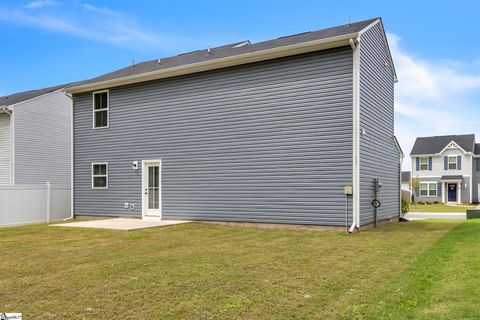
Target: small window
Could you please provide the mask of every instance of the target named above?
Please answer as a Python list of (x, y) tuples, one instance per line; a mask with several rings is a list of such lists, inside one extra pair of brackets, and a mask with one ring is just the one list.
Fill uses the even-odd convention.
[(448, 169), (451, 170), (456, 170), (457, 168), (457, 156), (449, 156), (448, 159)]
[(480, 158), (476, 158), (476, 171), (480, 171)]
[(107, 189), (108, 187), (108, 164), (106, 163), (93, 163), (92, 166), (92, 188), (95, 189)]
[(437, 195), (437, 183), (435, 182), (429, 182), (427, 183), (421, 183), (420, 186), (420, 196), (429, 197), (436, 197)]
[(108, 128), (109, 124), (109, 95), (108, 91), (104, 91), (100, 92), (93, 92), (93, 128)]
[(428, 158), (420, 158), (420, 170), (428, 170)]

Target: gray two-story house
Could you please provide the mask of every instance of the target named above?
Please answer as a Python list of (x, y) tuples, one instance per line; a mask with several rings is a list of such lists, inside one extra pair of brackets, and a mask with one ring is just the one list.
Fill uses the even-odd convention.
[(394, 136), (394, 86), (396, 76), (382, 22), (379, 18), (366, 21), (254, 43), (244, 41), (135, 64), (114, 72), (92, 79), (67, 90), (73, 95), (74, 132), (74, 211), (75, 215), (134, 216), (148, 218), (328, 225), (359, 227), (374, 222), (374, 179), (378, 178), (382, 186), (376, 195), (381, 202), (375, 219), (384, 220), (398, 217), (400, 212), (400, 166), (401, 152)]
[(412, 178), (418, 178), (420, 185), (415, 192), (416, 200), (428, 202), (459, 203), (475, 203), (479, 201), (480, 197), (480, 144), (476, 143), (474, 134), (469, 134), (465, 135), (453, 135), (426, 137), (421, 137), (417, 138), (410, 154), (412, 162)]

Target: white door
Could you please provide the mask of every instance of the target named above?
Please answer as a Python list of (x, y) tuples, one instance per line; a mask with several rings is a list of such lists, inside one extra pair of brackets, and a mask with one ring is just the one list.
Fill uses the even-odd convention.
[(143, 189), (142, 212), (142, 217), (146, 218), (151, 217), (157, 218), (161, 218), (161, 160), (156, 160), (154, 161), (143, 161), (142, 169), (143, 173), (142, 183)]

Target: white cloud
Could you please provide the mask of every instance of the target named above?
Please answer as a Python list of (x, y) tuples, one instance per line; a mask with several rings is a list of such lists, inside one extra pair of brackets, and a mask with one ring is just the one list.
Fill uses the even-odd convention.
[(57, 4), (57, 2), (52, 0), (39, 0), (37, 1), (33, 1), (25, 5), (24, 7), (28, 9), (37, 9), (42, 7), (49, 6)]
[(405, 170), (410, 168), (410, 161), (408, 157), (416, 137), (423, 136), (450, 134), (476, 133), (480, 139), (479, 130), (480, 120), (475, 117), (480, 109), (480, 101), (478, 97), (480, 93), (480, 71), (476, 62), (467, 63), (467, 62), (447, 60), (431, 61), (420, 58), (402, 49), (400, 38), (394, 34), (389, 34), (388, 37), (399, 80), (396, 85), (395, 98), (396, 120), (396, 134), (406, 155), (404, 166)]
[(139, 24), (136, 17), (104, 7), (95, 6), (89, 3), (77, 2), (58, 2), (55, 7), (45, 8), (49, 5), (56, 3), (50, 0), (39, 0), (31, 2), (22, 8), (0, 8), (0, 21), (31, 27), (51, 32), (67, 34), (87, 39), (111, 44), (124, 47), (147, 48), (155, 48), (162, 49), (175, 47), (183, 44), (198, 45), (199, 40), (173, 35), (164, 35), (146, 29)]

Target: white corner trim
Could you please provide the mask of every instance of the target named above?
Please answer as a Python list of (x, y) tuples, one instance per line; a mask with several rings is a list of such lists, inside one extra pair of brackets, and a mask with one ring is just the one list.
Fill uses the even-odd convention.
[(353, 50), (353, 122), (353, 186), (353, 221), (357, 228), (361, 227), (360, 218), (360, 141), (359, 143), (360, 137), (360, 98), (360, 60), (359, 56), (360, 44), (359, 37), (356, 40), (357, 43)]
[(11, 172), (10, 173), (10, 183), (11, 185), (15, 185), (16, 176), (15, 172), (16, 168), (15, 158), (15, 113), (13, 110), (10, 115), (10, 141), (11, 139), (10, 146), (11, 150), (10, 151), (11, 162), (10, 167)]

